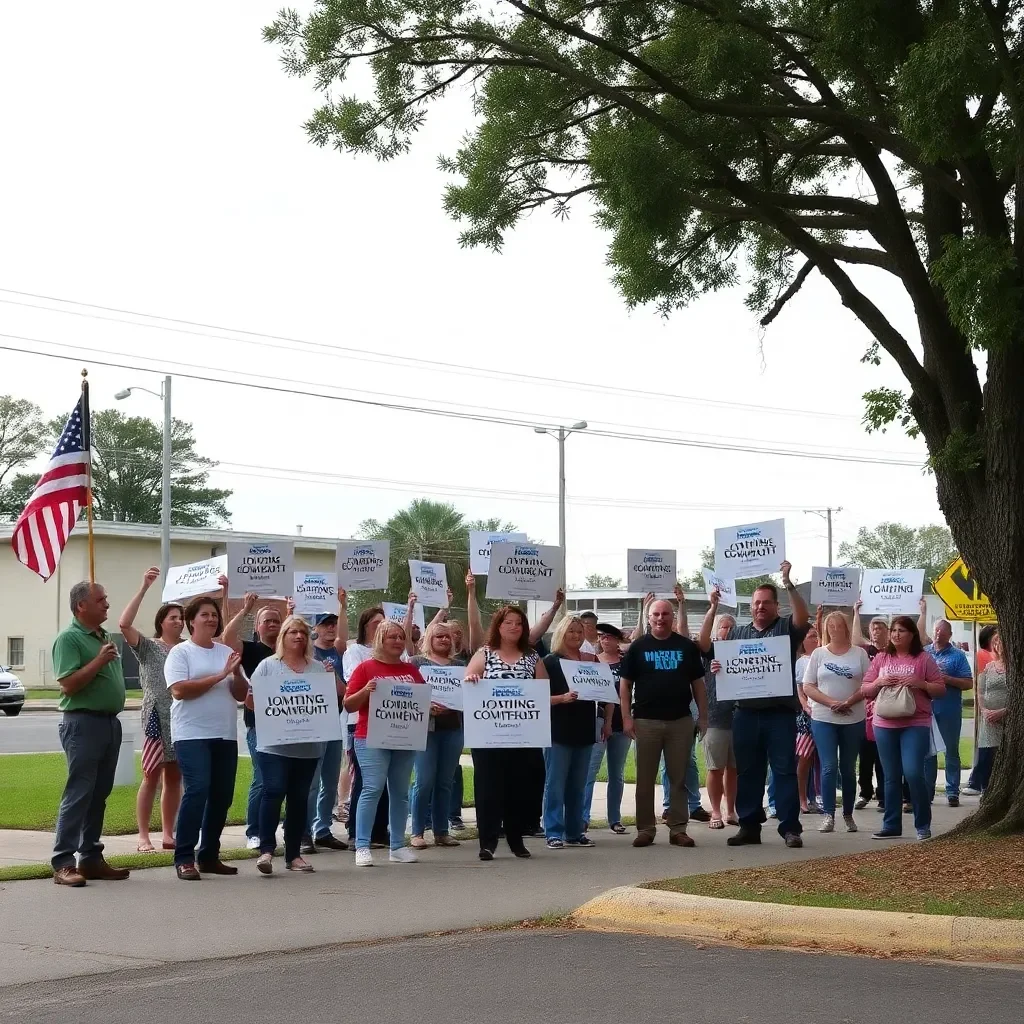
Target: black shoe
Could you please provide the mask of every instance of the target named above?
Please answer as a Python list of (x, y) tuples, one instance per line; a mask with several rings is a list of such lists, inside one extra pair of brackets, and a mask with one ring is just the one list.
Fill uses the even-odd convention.
[(492, 861), (494, 857), (494, 852), (488, 848), (481, 848), (478, 855), (481, 861)]
[(960, 806), (959, 796), (954, 796), (947, 798), (948, 806), (952, 808), (956, 808)]
[(796, 833), (787, 833), (784, 838), (786, 847), (794, 849), (803, 847), (802, 837)]
[(854, 809), (857, 810), (861, 810), (866, 808), (869, 802), (870, 798), (862, 797), (855, 802)]
[(902, 834), (901, 832), (882, 830), (873, 834), (872, 838), (876, 840), (883, 840), (893, 838), (900, 838)]
[(313, 843), (314, 851), (319, 848), (341, 851), (347, 850), (349, 847), (347, 843), (328, 832), (322, 836), (316, 838)]
[(727, 845), (735, 847), (745, 845), (759, 845), (761, 842), (761, 834), (759, 829), (757, 830), (741, 826), (735, 834), (727, 839)]
[(511, 847), (513, 854), (518, 858), (527, 859), (531, 858), (532, 854), (524, 845)]
[(711, 820), (710, 812), (701, 807), (689, 812), (689, 819), (691, 820), (705, 823)]
[(306, 855), (314, 854), (318, 852), (311, 837), (307, 836), (302, 839), (300, 846), (300, 850), (301, 854)]
[(201, 879), (201, 876), (194, 863), (176, 865), (176, 872), (178, 879), (192, 881)]
[(450, 828), (454, 831), (466, 831), (466, 826), (462, 818), (450, 818)]

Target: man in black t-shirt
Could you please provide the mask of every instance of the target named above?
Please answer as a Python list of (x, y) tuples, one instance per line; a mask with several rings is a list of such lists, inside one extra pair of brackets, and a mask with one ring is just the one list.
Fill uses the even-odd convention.
[(653, 844), (657, 829), (655, 810), (655, 780), (663, 752), (671, 785), (667, 823), (672, 844), (687, 847), (695, 844), (686, 832), (688, 816), (685, 780), (694, 733), (690, 709), (691, 698), (697, 702), (699, 732), (702, 737), (708, 724), (703, 665), (698, 646), (690, 639), (673, 632), (674, 610), (668, 601), (658, 600), (649, 610), (650, 632), (632, 643), (622, 660), (620, 668), (620, 695), (624, 732), (635, 739), (637, 772), (636, 795), (637, 835), (632, 845), (641, 847)]

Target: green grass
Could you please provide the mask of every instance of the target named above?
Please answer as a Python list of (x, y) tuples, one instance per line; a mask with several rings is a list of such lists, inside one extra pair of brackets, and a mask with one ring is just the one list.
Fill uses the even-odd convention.
[[(132, 853), (110, 855), (104, 858), (112, 866), (139, 870), (173, 865), (173, 851), (160, 852), (149, 854)], [(53, 872), (50, 864), (38, 863), (0, 867), (0, 882), (50, 878)], [(222, 849), (220, 855), (222, 861), (253, 859), (259, 856), (259, 851), (244, 848)]]
[[(57, 812), (66, 778), (66, 762), (63, 754), (45, 753), (41, 754), (13, 754), (0, 756), (0, 828), (51, 831), (55, 826)], [(110, 835), (132, 834), (137, 831), (135, 804), (138, 785), (114, 787), (107, 802), (103, 833)], [(228, 824), (243, 824), (245, 819), (247, 793), (251, 780), (251, 761), (247, 758), (239, 758), (233, 802), (228, 815)], [(156, 801), (151, 819), (151, 830), (160, 830), (159, 801)], [(136, 754), (136, 779), (141, 780), (141, 755)]]

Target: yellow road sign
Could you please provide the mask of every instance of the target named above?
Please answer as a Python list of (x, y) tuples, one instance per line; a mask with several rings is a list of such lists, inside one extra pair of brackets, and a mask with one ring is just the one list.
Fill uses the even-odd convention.
[(980, 587), (961, 558), (957, 558), (934, 582), (933, 589), (946, 606), (949, 618), (963, 621), (996, 622), (995, 612), (989, 599), (981, 593)]

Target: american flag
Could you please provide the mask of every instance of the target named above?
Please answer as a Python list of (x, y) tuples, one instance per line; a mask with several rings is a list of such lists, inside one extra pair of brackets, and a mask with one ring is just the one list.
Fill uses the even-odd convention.
[(18, 560), (46, 581), (52, 575), (82, 507), (88, 501), (90, 453), (88, 391), (83, 387), (83, 393), (68, 421), (45, 471), (39, 480), (25, 508), (16, 522), (11, 542)]
[(144, 726), (144, 739), (142, 755), (142, 771), (145, 776), (150, 776), (164, 761), (164, 747), (161, 735), (158, 710), (153, 706)]

